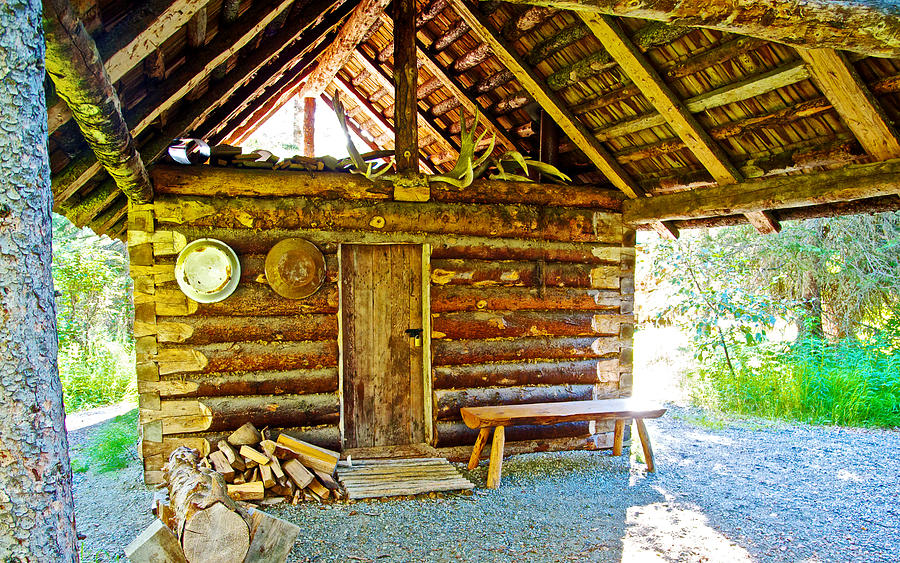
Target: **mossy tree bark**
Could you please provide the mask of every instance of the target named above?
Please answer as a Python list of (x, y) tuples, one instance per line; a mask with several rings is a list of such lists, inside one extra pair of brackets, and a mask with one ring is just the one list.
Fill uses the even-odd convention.
[(61, 385), (57, 370), (57, 344), (55, 306), (51, 270), (51, 197), (47, 137), (47, 114), (43, 89), (44, 67), (44, 41), (41, 29), (41, 2), (37, 0), (14, 0), (0, 3), (0, 138), (0, 359), (0, 553), (1, 561), (77, 561), (71, 470), (67, 450)]
[(152, 189), (148, 175), (122, 113), (121, 104), (95, 44), (76, 16), (68, 0), (48, 0), (44, 5), (43, 23), (46, 36), (46, 67), (60, 97), (65, 100), (98, 162), (107, 170), (118, 186), (130, 199), (138, 203), (148, 203), (152, 198)]

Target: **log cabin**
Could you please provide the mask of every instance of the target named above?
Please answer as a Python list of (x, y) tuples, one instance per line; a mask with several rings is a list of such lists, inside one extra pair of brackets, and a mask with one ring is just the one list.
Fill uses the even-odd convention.
[[(461, 423), (460, 407), (623, 397), (631, 395), (635, 230), (651, 230), (676, 238), (682, 229), (751, 223), (762, 234), (777, 232), (784, 220), (900, 209), (900, 16), (892, 4), (874, 0), (785, 2), (554, 0), (475, 1), (460, 0), (158, 0), (141, 3), (45, 0), (50, 148), (55, 209), (79, 225), (127, 241), (134, 284), (136, 357), (145, 480), (156, 484), (169, 453), (180, 444), (200, 449), (249, 421), (335, 450), (422, 443), (453, 459), (465, 459), (478, 432)], [(176, 165), (165, 154), (173, 139), (188, 137), (237, 146), (289, 101), (301, 98), (308, 119), (316, 101), (333, 107), (340, 98), (348, 124), (373, 151), (393, 151), (396, 171), (390, 181), (339, 170), (292, 170), (289, 162), (252, 162), (213, 158), (209, 164)], [(218, 303), (197, 303), (178, 290), (174, 260), (186, 244), (203, 237), (224, 241), (239, 255), (241, 274), (237, 291)], [(555, 166), (571, 178), (570, 183), (481, 178), (461, 187), (427, 178), (449, 173), (466, 153), (463, 137), (468, 126), (495, 140), (494, 157), (512, 151)], [(288, 237), (309, 240), (325, 255), (323, 287), (305, 299), (285, 299), (273, 291), (264, 275), (266, 253)], [(612, 447), (612, 424), (579, 422), (507, 429), (507, 453)]]

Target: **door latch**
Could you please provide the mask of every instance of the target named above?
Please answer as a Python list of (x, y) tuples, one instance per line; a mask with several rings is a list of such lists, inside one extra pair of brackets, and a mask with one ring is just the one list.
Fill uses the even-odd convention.
[(405, 332), (408, 337), (414, 339), (414, 343), (415, 347), (422, 347), (422, 339), (423, 331), (420, 327), (416, 329), (406, 329)]

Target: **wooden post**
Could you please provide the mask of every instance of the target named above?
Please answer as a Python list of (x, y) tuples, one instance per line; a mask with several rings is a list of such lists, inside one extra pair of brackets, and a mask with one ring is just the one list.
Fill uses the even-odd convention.
[(315, 97), (304, 98), (303, 113), (303, 155), (311, 158), (315, 157), (315, 143), (314, 139), (315, 131), (315, 121), (316, 101)]
[(623, 451), (624, 431), (624, 419), (616, 419), (614, 429), (614, 433), (613, 456), (621, 456)]
[(496, 426), (494, 433), (490, 455), (490, 462), (486, 485), (489, 488), (494, 489), (499, 487), (501, 482), (501, 478), (504, 448), (505, 448), (505, 426)]
[[(539, 161), (556, 166), (558, 163), (559, 147), (559, 127), (546, 111), (542, 110), (540, 115), (539, 130)], [(539, 172), (535, 181), (541, 181)]]
[(478, 466), (481, 454), (489, 436), (491, 428), (489, 427), (484, 427), (480, 429), (467, 467), (469, 470), (473, 470)]
[(398, 172), (418, 174), (418, 133), (416, 92), (417, 88), (416, 39), (415, 19), (416, 13), (416, 4), (414, 0), (394, 0), (394, 75), (395, 97), (395, 139), (396, 162)]
[(655, 472), (655, 466), (653, 458), (653, 454), (648, 433), (643, 419), (639, 418), (635, 418), (635, 423), (640, 439), (648, 472)]

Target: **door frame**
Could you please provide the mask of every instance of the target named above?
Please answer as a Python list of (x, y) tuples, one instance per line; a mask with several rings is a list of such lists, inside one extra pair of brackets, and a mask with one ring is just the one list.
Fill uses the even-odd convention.
[(431, 245), (427, 243), (392, 242), (386, 243), (356, 242), (345, 241), (338, 244), (337, 254), (338, 268), (338, 309), (337, 313), (338, 329), (338, 356), (337, 360), (338, 370), (339, 427), (341, 449), (344, 450), (345, 438), (344, 363), (344, 333), (343, 320), (344, 300), (342, 252), (342, 246), (375, 245), (410, 245), (421, 246), (421, 291), (422, 313), (422, 344), (424, 427), (426, 444), (435, 445), (433, 394), (432, 359), (431, 343), (432, 339), (431, 290)]

